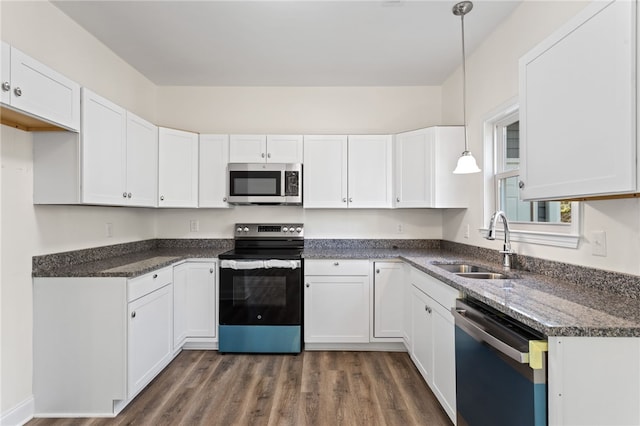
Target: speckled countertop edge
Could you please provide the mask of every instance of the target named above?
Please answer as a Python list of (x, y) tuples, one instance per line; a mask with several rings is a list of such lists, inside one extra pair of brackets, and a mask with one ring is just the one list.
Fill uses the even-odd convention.
[[(604, 277), (611, 276), (614, 283), (623, 282), (622, 290), (606, 291), (601, 285), (604, 279), (595, 277), (596, 287), (578, 281), (572, 282), (558, 278), (556, 272), (531, 273), (524, 270), (514, 271), (518, 278), (502, 280), (478, 280), (462, 278), (433, 264), (466, 262), (484, 266), (500, 273), (499, 258), (489, 250), (436, 240), (305, 240), (304, 258), (309, 259), (398, 259), (434, 277), (458, 290), (464, 295), (477, 299), (549, 336), (640, 337), (640, 303), (638, 277), (601, 271)], [(135, 277), (192, 258), (216, 258), (219, 254), (232, 248), (233, 240), (222, 239), (218, 240), (152, 240), (34, 257), (33, 277)], [(589, 268), (578, 267), (582, 276), (587, 274)], [(555, 262), (559, 268), (565, 264)]]

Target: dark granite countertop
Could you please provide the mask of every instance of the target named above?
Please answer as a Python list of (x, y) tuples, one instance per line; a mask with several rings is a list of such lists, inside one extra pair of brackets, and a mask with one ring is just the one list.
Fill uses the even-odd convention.
[(640, 300), (623, 295), (539, 274), (518, 270), (512, 272), (513, 279), (503, 279), (483, 280), (462, 277), (438, 267), (435, 263), (469, 263), (485, 267), (496, 272), (502, 272), (499, 264), (488, 262), (480, 258), (440, 249), (359, 249), (313, 248), (304, 252), (305, 259), (396, 259), (401, 260), (418, 269), (461, 291), (463, 295), (477, 299), (526, 324), (548, 336), (569, 336), (640, 337)]
[[(549, 336), (599, 336), (614, 337), (623, 336), (640, 337), (640, 277), (522, 257), (515, 259), (520, 268), (512, 273), (515, 278), (509, 279), (481, 280), (461, 277), (438, 267), (435, 263), (469, 263), (484, 266), (493, 271), (501, 272), (497, 251), (476, 248), (448, 242), (412, 240), (395, 244), (396, 240), (390, 240), (383, 244), (378, 240), (348, 240), (352, 243), (342, 243), (338, 240), (305, 242), (304, 259), (394, 259), (401, 260), (459, 290), (463, 295), (473, 297), (509, 315)], [(203, 240), (196, 244), (173, 240), (150, 240), (143, 242), (34, 257), (33, 277), (135, 277), (190, 258), (214, 258), (231, 247), (232, 240)], [(98, 256), (95, 251), (102, 250)]]

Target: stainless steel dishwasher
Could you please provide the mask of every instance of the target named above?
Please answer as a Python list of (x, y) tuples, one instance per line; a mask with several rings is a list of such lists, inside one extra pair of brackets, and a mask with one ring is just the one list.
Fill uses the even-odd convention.
[(531, 425), (538, 426), (547, 424), (547, 394), (546, 341), (543, 335), (527, 326), (476, 300), (467, 298), (456, 302), (456, 307), (452, 309), (455, 321), (456, 390), (457, 410), (457, 426), (496, 426)]

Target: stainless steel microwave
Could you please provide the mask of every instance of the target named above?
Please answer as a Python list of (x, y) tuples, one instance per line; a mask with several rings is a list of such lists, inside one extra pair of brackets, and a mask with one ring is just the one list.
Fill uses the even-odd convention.
[(232, 204), (263, 204), (302, 205), (302, 164), (274, 163), (229, 163), (228, 168), (228, 202)]

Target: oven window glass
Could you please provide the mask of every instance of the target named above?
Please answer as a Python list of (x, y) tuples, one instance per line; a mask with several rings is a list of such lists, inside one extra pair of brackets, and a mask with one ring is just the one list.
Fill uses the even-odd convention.
[(286, 306), (287, 299), (286, 286), (286, 277), (264, 277), (260, 276), (252, 277), (241, 277), (235, 276), (233, 279), (233, 306), (261, 306), (282, 307)]
[(230, 196), (250, 196), (254, 195), (261, 196), (279, 196), (281, 184), (281, 172), (277, 171), (235, 171), (230, 173)]

